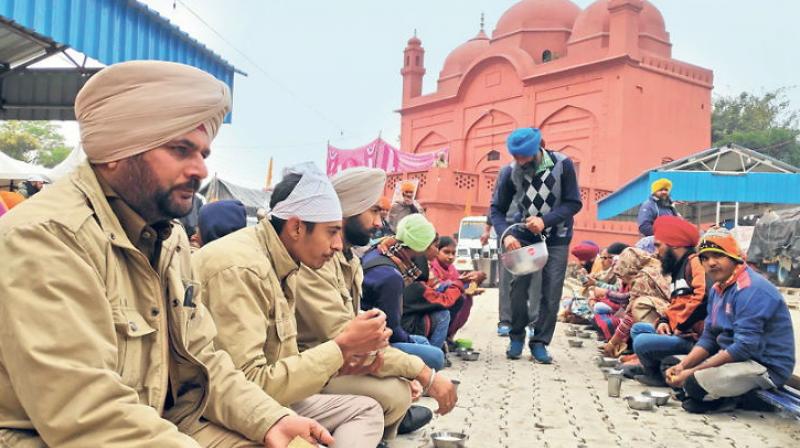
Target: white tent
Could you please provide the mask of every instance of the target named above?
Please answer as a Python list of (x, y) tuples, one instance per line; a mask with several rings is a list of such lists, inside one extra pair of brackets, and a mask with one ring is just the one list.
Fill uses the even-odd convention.
[(6, 188), (14, 181), (23, 181), (27, 179), (31, 176), (42, 176), (49, 179), (50, 170), (46, 168), (36, 165), (17, 160), (9, 156), (4, 153), (0, 152), (0, 188)]
[(51, 169), (49, 176), (54, 182), (63, 177), (71, 172), (86, 159), (86, 155), (81, 146), (77, 146), (63, 161)]

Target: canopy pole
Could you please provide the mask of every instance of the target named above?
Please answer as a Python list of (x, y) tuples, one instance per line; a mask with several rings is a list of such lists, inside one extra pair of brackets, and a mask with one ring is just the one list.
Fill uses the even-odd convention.
[(716, 216), (715, 225), (718, 225), (720, 222), (720, 202), (717, 202), (716, 205)]
[(738, 226), (739, 214), (739, 203), (737, 202), (735, 203), (734, 222), (734, 227), (736, 227)]

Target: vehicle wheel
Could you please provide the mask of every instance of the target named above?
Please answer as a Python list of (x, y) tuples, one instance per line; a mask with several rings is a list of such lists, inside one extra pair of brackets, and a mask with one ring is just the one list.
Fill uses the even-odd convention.
[(794, 269), (788, 270), (783, 267), (779, 265), (776, 275), (776, 282), (779, 286), (784, 287), (791, 287), (800, 286), (800, 269)]

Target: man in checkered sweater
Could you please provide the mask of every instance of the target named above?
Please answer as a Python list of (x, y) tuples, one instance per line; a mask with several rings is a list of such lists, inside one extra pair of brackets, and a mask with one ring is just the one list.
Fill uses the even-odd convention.
[(529, 295), (533, 296), (529, 287), (534, 275), (541, 275), (541, 292), (538, 316), (533, 324), (534, 333), (528, 342), (534, 361), (547, 364), (553, 361), (546, 348), (552, 340), (564, 281), (568, 257), (568, 247), (573, 234), (573, 217), (582, 207), (574, 164), (567, 156), (544, 148), (540, 130), (536, 128), (521, 128), (511, 132), (506, 145), (515, 161), (500, 171), (490, 209), (490, 217), (498, 235), (502, 235), (509, 226), (506, 217), (513, 201), (517, 208), (513, 221), (525, 225), (512, 228), (501, 242), (506, 252), (538, 242), (545, 236), (549, 254), (548, 261), (541, 271), (533, 274), (512, 277), (511, 286), (512, 326), (510, 334), (510, 345), (506, 354), (509, 359), (519, 359), (525, 345)]

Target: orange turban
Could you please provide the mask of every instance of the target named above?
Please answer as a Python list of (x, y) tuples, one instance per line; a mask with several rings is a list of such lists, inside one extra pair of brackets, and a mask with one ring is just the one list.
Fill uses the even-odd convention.
[(391, 202), (389, 198), (385, 196), (384, 196), (380, 198), (378, 203), (380, 208), (383, 210), (389, 210), (391, 207)]
[(413, 192), (417, 189), (413, 182), (408, 181), (404, 181), (401, 185), (401, 191), (404, 192)]
[(655, 239), (669, 246), (676, 247), (693, 247), (697, 246), (699, 239), (699, 231), (694, 225), (682, 218), (674, 216), (661, 216), (656, 219), (653, 226)]

